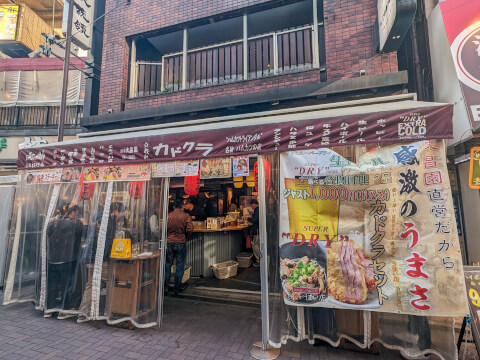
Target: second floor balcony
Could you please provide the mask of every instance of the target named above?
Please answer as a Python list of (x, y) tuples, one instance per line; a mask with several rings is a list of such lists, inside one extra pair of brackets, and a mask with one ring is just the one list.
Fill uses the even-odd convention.
[(319, 28), (323, 26), (323, 12), (316, 7), (321, 3), (316, 0), (307, 0), (274, 8), (222, 21), (154, 37), (132, 40), (130, 75), (129, 97), (134, 98), (231, 83), (241, 81), (257, 79), (320, 68)]

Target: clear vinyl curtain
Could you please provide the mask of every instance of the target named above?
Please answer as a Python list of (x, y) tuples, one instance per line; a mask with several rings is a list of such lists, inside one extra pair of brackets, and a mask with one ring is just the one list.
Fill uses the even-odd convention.
[[(100, 291), (101, 296), (105, 295), (105, 301), (101, 301), (99, 312), (99, 317), (104, 316), (109, 324), (113, 324), (129, 320), (135, 327), (148, 327), (157, 325), (159, 297), (164, 293), (160, 291), (163, 277), (161, 270), (162, 254), (160, 250), (162, 245), (162, 227), (164, 223), (165, 189), (165, 179), (153, 179), (140, 185), (127, 182), (114, 182), (105, 242), (102, 270), (102, 280), (106, 282), (105, 291)], [(130, 238), (133, 257), (129, 259), (116, 259), (110, 257), (113, 243), (112, 239)]]
[[(164, 246), (166, 195), (169, 180), (157, 179), (145, 182), (114, 182), (90, 184), (90, 189), (81, 198), (78, 184), (46, 184), (24, 185), (21, 172), (10, 223), (8, 237), (7, 272), (4, 296), (4, 304), (23, 301), (35, 301), (36, 307), (47, 315), (57, 311), (59, 318), (78, 316), (80, 321), (97, 320), (103, 319), (112, 324), (130, 320), (135, 327), (148, 327), (157, 325), (161, 319), (158, 310), (162, 308), (164, 251), (160, 251)], [(132, 258), (120, 259), (110, 257), (116, 239), (130, 239)]]
[(15, 190), (15, 186), (9, 185), (0, 186), (0, 204), (2, 204), (2, 210), (3, 210), (0, 214), (0, 286), (3, 287), (5, 283), (4, 282), (6, 259), (7, 259), (8, 245), (9, 224), (11, 219), (11, 212), (14, 199)]
[[(279, 233), (280, 160), (278, 153), (264, 155), (264, 160), (270, 164), (270, 183), (265, 183), (268, 268), (269, 314), (269, 344), (275, 347), (279, 347), (289, 341), (300, 341), (307, 340), (312, 344), (318, 339), (336, 347), (346, 340), (362, 348), (369, 348), (375, 342), (379, 342), (386, 347), (402, 351), (407, 357), (433, 353), (444, 359), (456, 359), (457, 356), (453, 326), (453, 319), (445, 317), (425, 317), (354, 310), (332, 309), (314, 307), (288, 306), (284, 303), (280, 278)], [(348, 146), (331, 148), (352, 162), (369, 148)]]
[(7, 244), (7, 257), (5, 269), (4, 304), (15, 302), (33, 301), (38, 305), (40, 296), (41, 278), (41, 250), (42, 234), (54, 186), (49, 184), (30, 186), (23, 183), (24, 172), (20, 170), (18, 183), (10, 221)]

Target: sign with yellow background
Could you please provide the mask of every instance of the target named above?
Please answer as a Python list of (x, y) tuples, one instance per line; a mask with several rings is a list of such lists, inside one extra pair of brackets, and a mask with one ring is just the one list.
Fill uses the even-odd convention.
[(16, 29), (19, 9), (19, 5), (0, 5), (0, 40), (15, 40), (16, 34)]
[(292, 306), (308, 306), (364, 310), (430, 316), (462, 316), (468, 312), (464, 286), (462, 263), (443, 142), (431, 140), (385, 146), (367, 151), (366, 147), (357, 147), (355, 153), (344, 150), (346, 158), (334, 151), (326, 148), (282, 153), (280, 165), (280, 276), (285, 304)]

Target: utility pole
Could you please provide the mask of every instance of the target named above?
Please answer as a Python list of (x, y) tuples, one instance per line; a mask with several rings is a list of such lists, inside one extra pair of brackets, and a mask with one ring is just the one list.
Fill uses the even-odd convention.
[(70, 55), (72, 36), (72, 24), (73, 20), (74, 0), (70, 0), (69, 5), (67, 23), (67, 28), (65, 50), (65, 57), (63, 71), (63, 82), (61, 98), (60, 111), (60, 116), (58, 130), (58, 142), (63, 141), (65, 119), (66, 117), (66, 105), (68, 85), (68, 80), (70, 64)]

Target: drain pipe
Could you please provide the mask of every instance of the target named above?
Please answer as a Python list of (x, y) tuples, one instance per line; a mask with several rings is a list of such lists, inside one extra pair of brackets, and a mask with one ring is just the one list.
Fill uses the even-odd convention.
[(420, 61), (418, 45), (418, 39), (417, 35), (416, 22), (415, 17), (412, 23), (411, 28), (413, 48), (414, 62), (415, 69), (416, 87), (416, 91), (418, 95), (418, 100), (424, 100), (424, 86), (422, 80), (422, 71)]

